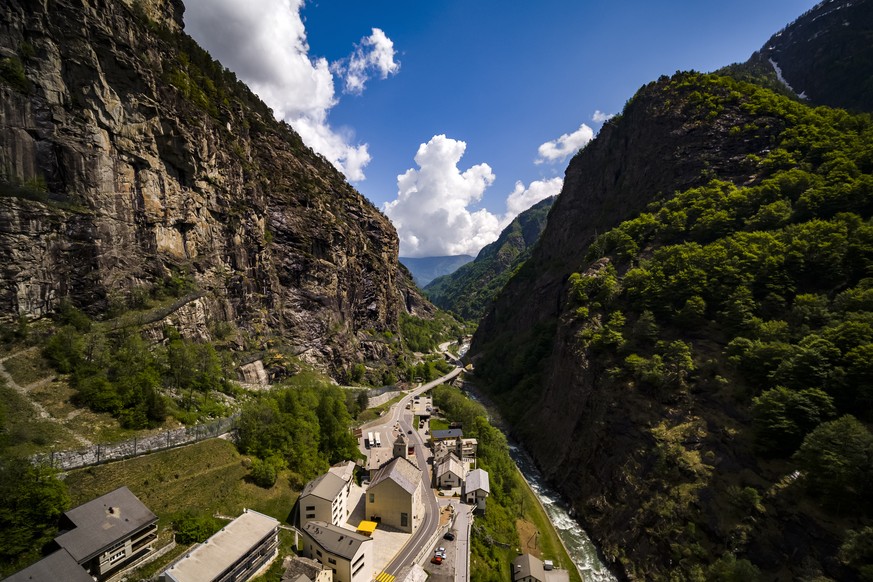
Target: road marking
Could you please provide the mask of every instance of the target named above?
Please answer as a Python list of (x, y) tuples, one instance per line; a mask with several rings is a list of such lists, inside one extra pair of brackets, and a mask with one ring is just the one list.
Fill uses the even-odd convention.
[(383, 571), (374, 579), (378, 582), (392, 582), (395, 580), (395, 576), (394, 576)]

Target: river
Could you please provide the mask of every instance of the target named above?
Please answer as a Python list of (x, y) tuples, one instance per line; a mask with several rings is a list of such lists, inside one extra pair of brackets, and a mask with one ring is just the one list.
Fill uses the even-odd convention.
[(613, 582), (617, 579), (610, 573), (600, 558), (593, 543), (575, 519), (570, 516), (567, 505), (561, 500), (560, 496), (545, 483), (543, 477), (530, 458), (521, 448), (514, 444), (510, 444), (510, 454), (542, 504), (551, 521), (562, 540), (571, 558), (577, 566), (584, 582)]
[(609, 571), (599, 556), (595, 546), (581, 526), (569, 513), (569, 509), (558, 493), (549, 486), (528, 454), (510, 439), (506, 427), (496, 411), (483, 395), (472, 389), (472, 385), (468, 384), (464, 392), (470, 398), (484, 405), (489, 413), (491, 423), (501, 429), (509, 440), (510, 454), (546, 511), (547, 515), (564, 544), (571, 558), (576, 565), (584, 582), (616, 582), (617, 578)]

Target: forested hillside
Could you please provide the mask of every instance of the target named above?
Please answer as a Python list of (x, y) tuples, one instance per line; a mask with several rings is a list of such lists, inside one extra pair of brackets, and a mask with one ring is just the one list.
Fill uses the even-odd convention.
[[(873, 367), (873, 123), (870, 116), (810, 105), (728, 76), (683, 73), (644, 87), (600, 138), (576, 156), (568, 172), (598, 183), (617, 165), (616, 187), (593, 196), (592, 189), (564, 187), (539, 249), (504, 291), (473, 340), (478, 372), (513, 420), (518, 434), (552, 480), (568, 495), (604, 551), (633, 579), (856, 579), (871, 568), (873, 453)], [(678, 160), (670, 169), (651, 174), (650, 189), (620, 189), (643, 174), (652, 157), (641, 145)], [(592, 162), (629, 132), (638, 143), (630, 155), (595, 168)], [(668, 137), (679, 131), (716, 136), (699, 146), (690, 140), (674, 151)], [(624, 210), (625, 220), (608, 223), (601, 199)], [(630, 125), (643, 109), (653, 115), (646, 128)], [(562, 247), (575, 223), (582, 238)], [(584, 239), (595, 229), (600, 211), (600, 236)], [(518, 333), (518, 318), (532, 331)], [(529, 293), (524, 306), (516, 298)]]
[(554, 201), (554, 196), (539, 202), (516, 217), (501, 233), (496, 241), (484, 247), (473, 262), (462, 266), (456, 272), (435, 279), (425, 287), (426, 296), (437, 306), (454, 313), (467, 320), (480, 319), (495, 296), (513, 274), (530, 255), (531, 248), (536, 242), (545, 226), (547, 217)]

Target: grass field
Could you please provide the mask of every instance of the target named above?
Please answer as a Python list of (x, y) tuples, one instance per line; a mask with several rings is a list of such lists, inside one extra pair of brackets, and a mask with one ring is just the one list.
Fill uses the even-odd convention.
[(236, 516), (246, 507), (274, 517), (286, 523), (298, 493), (292, 490), (286, 477), (282, 475), (271, 489), (264, 489), (247, 480), (248, 471), (243, 465), (244, 458), (231, 442), (221, 439), (211, 439), (193, 445), (115, 463), (72, 471), (66, 479), (74, 506), (125, 485), (160, 518), (160, 525), (169, 524), (175, 514), (187, 509), (204, 512)]
[(53, 376), (56, 374), (49, 363), (42, 355), (38, 349), (30, 349), (23, 352), (6, 360), (3, 365), (6, 370), (19, 386), (25, 387), (35, 382), (44, 378)]
[(0, 380), (0, 400), (3, 404), (5, 415), (3, 428), (8, 438), (8, 452), (14, 456), (26, 456), (55, 449), (59, 450), (76, 448), (80, 443), (61, 426), (48, 420), (38, 418), (35, 410), (29, 401)]
[(571, 582), (582, 582), (581, 576), (566, 551), (555, 529), (538, 500), (525, 480), (522, 489), (524, 497), (524, 514), (523, 519), (517, 520), (516, 526), (519, 534), (522, 552), (534, 554), (542, 559), (552, 559), (556, 565), (568, 570)]
[(445, 430), (449, 428), (449, 422), (445, 420), (441, 419), (437, 419), (431, 418), (429, 422), (429, 429), (432, 433), (435, 430)]

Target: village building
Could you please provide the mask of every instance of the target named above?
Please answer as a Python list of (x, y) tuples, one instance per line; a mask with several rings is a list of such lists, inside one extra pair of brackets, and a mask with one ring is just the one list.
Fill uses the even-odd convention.
[(275, 519), (252, 510), (244, 510), (244, 513), (229, 523), (202, 544), (198, 545), (162, 573), (160, 578), (162, 582), (242, 582), (249, 579), (274, 558), (278, 551), (278, 534), (279, 522)]
[(435, 443), (443, 441), (454, 441), (459, 438), (463, 438), (463, 430), (459, 428), (450, 429), (436, 430), (431, 432), (431, 442)]
[(369, 520), (374, 521), (411, 533), (415, 531), (422, 521), (425, 511), (423, 499), (423, 486), (421, 470), (409, 460), (397, 457), (383, 466), (375, 475), (366, 492), (366, 514)]
[(476, 505), (476, 509), (484, 511), (486, 507), (486, 499), (490, 492), (489, 477), (487, 472), (481, 469), (474, 469), (467, 474), (462, 492), (462, 497), (465, 503), (472, 505)]
[(355, 463), (351, 461), (346, 461), (333, 466), (324, 474), (309, 482), (304, 488), (299, 498), (298, 504), (299, 512), (299, 522), (301, 526), (311, 519), (339, 525), (345, 522), (349, 515), (351, 510), (348, 505), (349, 494), (354, 478)]
[(141, 560), (153, 552), (157, 534), (157, 516), (147, 507), (126, 487), (122, 487), (65, 512), (59, 526), (61, 532), (53, 542), (65, 551), (95, 579), (102, 580)]
[(319, 562), (310, 558), (292, 555), (285, 558), (283, 565), (284, 572), (280, 582), (332, 582), (333, 578), (333, 573), (331, 569), (328, 569)]
[(545, 582), (545, 572), (543, 562), (531, 554), (522, 554), (514, 559), (512, 564), (512, 582)]
[(152, 554), (157, 536), (157, 516), (136, 497), (127, 487), (122, 487), (63, 513), (59, 524), (60, 533), (51, 544), (61, 548), (32, 565), (6, 579), (13, 581), (41, 581), (68, 580), (74, 582), (83, 581), (105, 580), (127, 568), (139, 563)]
[(454, 452), (449, 452), (437, 465), (434, 474), (435, 486), (438, 488), (447, 489), (459, 487), (463, 484), (466, 473), (464, 465)]
[(65, 582), (95, 582), (85, 569), (81, 567), (66, 550), (61, 549), (56, 551), (32, 565), (17, 572), (6, 578), (3, 582), (56, 582), (61, 580)]
[(372, 538), (322, 521), (310, 521), (302, 528), (303, 555), (319, 562), (333, 573), (333, 579), (337, 582), (368, 582), (372, 579), (374, 554)]
[(476, 438), (458, 438), (456, 441), (456, 454), (462, 459), (473, 458), (477, 456), (478, 442)]

